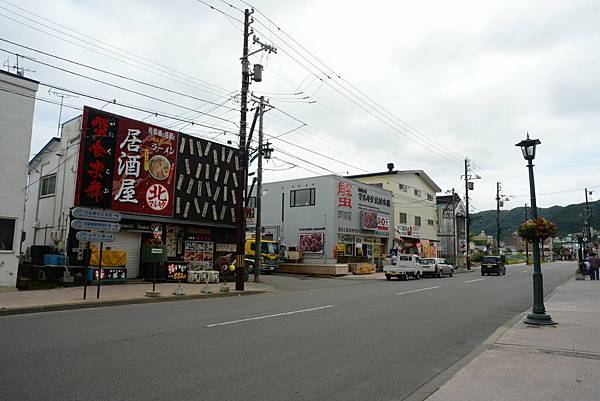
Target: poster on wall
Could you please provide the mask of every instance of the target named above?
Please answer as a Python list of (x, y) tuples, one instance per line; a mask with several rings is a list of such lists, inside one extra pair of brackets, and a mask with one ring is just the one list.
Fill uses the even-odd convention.
[(361, 216), (361, 228), (367, 230), (376, 230), (378, 226), (377, 213), (378, 212), (368, 211), (362, 211), (360, 212)]
[(323, 253), (324, 249), (324, 232), (315, 232), (311, 233), (299, 233), (299, 249), (304, 253)]
[(75, 202), (75, 206), (95, 206), (129, 213), (170, 217), (173, 213), (173, 192), (177, 153), (178, 133), (141, 122), (84, 106)]

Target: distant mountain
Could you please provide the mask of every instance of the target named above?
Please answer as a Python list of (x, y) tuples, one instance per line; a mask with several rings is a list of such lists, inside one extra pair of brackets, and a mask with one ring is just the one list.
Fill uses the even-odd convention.
[[(585, 209), (585, 203), (563, 206), (555, 206), (548, 208), (538, 208), (538, 216), (552, 220), (557, 226), (558, 234), (561, 236), (566, 234), (578, 232), (583, 232)], [(518, 207), (513, 209), (500, 211), (501, 231), (501, 240), (507, 240), (517, 228), (525, 219), (525, 207)], [(488, 210), (477, 213), (471, 215), (471, 234), (478, 234), (483, 230), (486, 234), (495, 236), (496, 230), (496, 210)], [(592, 227), (596, 230), (600, 229), (600, 201), (590, 202), (592, 218), (591, 217)], [(529, 217), (531, 219), (531, 209), (528, 207)]]

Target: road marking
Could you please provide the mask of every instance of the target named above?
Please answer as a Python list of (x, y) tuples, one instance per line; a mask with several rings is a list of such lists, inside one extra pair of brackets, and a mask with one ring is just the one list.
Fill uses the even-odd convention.
[(254, 317), (236, 320), (218, 323), (210, 324), (207, 325), (208, 328), (218, 326), (229, 325), (244, 322), (264, 319), (295, 314), (313, 311), (331, 308), (335, 305), (327, 305), (325, 306), (305, 309), (293, 311), (261, 316)]
[(513, 275), (510, 273), (505, 274), (508, 276), (509, 276)]
[(529, 271), (527, 270), (522, 270), (524, 271), (520, 271), (520, 273), (526, 273)]
[(414, 290), (398, 293), (398, 295), (402, 295), (419, 292), (429, 290), (440, 288), (440, 286), (435, 286), (433, 287), (422, 288), (420, 289)]
[(481, 281), (486, 279), (482, 278), (479, 278), (479, 279), (470, 280), (463, 282), (465, 283), (469, 283)]

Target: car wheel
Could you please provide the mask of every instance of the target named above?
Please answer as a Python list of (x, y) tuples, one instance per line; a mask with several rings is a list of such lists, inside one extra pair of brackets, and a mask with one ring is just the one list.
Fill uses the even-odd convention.
[(390, 281), (391, 280), (391, 276), (389, 275), (384, 276), (386, 277), (386, 280)]
[(481, 275), (484, 276), (485, 276), (485, 274), (482, 270)]
[(415, 280), (420, 280), (421, 276), (422, 275), (418, 272), (416, 272), (416, 274), (414, 276)]
[(437, 277), (439, 278), (443, 278), (443, 270), (439, 270)]
[(453, 277), (454, 271), (452, 268), (449, 274), (450, 277)]
[(249, 274), (252, 274), (254, 269), (254, 265), (250, 264), (247, 266), (247, 270)]

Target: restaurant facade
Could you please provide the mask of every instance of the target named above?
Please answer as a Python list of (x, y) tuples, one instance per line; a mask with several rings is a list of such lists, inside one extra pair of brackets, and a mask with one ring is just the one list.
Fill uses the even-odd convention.
[(74, 189), (60, 188), (60, 180), (67, 187), (69, 170), (64, 173), (66, 179), (58, 180), (53, 196), (62, 198), (53, 202), (57, 211), (31, 210), (40, 220), (47, 213), (64, 217), (64, 224), (52, 223), (51, 234), (60, 232), (59, 251), (65, 252), (71, 266), (83, 265), (83, 250), (89, 246), (97, 255), (91, 261), (98, 260), (99, 242), (86, 242), (87, 236), (80, 233), (81, 224), (73, 225), (74, 220), (91, 218), (108, 211), (120, 214), (120, 230), (111, 234), (111, 241), (102, 243), (103, 257), (103, 279), (149, 278), (155, 263), (159, 265), (159, 278), (183, 279), (188, 270), (209, 270), (225, 268), (235, 259), (240, 179), (238, 149), (92, 108), (85, 107), (80, 122), (77, 168), (72, 172)]

